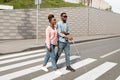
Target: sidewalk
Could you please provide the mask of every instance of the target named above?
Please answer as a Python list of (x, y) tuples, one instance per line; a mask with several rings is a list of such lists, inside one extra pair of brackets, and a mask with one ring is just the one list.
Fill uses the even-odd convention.
[[(5, 54), (12, 53), (21, 52), (29, 50), (39, 49), (44, 48), (45, 39), (40, 39), (38, 44), (37, 42), (36, 44), (36, 40), (34, 39), (29, 39), (27, 40), (8, 40), (0, 41), (0, 54)], [(76, 43), (85, 42), (90, 41), (104, 39), (116, 37), (120, 37), (120, 35), (97, 35), (95, 36), (86, 36), (74, 37), (75, 44)]]

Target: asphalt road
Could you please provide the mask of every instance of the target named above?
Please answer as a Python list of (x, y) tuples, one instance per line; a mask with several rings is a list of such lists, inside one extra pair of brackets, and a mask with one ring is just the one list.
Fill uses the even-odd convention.
[[(26, 52), (19, 53), (0, 56), (0, 80), (120, 80), (120, 37), (115, 37), (117, 38), (112, 38), (94, 41), (86, 42), (73, 45), (72, 43), (71, 47), (71, 51), (70, 49), (71, 54), (70, 59), (71, 57), (71, 66), (76, 69), (76, 72), (70, 72), (65, 69), (66, 68), (65, 65), (64, 52), (61, 56), (58, 63), (60, 70), (63, 74), (62, 76), (55, 75), (55, 74), (51, 66), (51, 65), (50, 61), (47, 65), (49, 70), (50, 70), (49, 72), (45, 72), (40, 69), (41, 65), (42, 67), (42, 62), (44, 58), (45, 52), (45, 50), (44, 49)], [(79, 57), (75, 47), (77, 47), (78, 51), (79, 51), (80, 57)]]

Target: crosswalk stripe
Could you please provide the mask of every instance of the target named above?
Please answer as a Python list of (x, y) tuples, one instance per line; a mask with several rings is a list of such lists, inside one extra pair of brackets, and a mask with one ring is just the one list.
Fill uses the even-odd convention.
[(16, 61), (23, 60), (28, 58), (32, 58), (40, 56), (45, 55), (46, 51), (45, 53), (43, 53), (32, 55), (28, 55), (16, 58), (4, 60), (2, 61), (0, 61), (0, 65), (3, 64), (4, 64)]
[(118, 76), (116, 80), (120, 80), (120, 76)]
[[(5, 71), (11, 69), (12, 69), (26, 65), (27, 65), (38, 62), (42, 61), (44, 58), (45, 57), (37, 59), (36, 59), (23, 62), (10, 65), (4, 66), (5, 67), (0, 67), (0, 71)], [(62, 54), (61, 57), (65, 55), (63, 54)]]
[[(1, 76), (0, 79), (1, 80), (10, 80), (14, 78), (20, 77), (34, 72), (39, 71), (41, 66), (42, 66), (42, 64), (37, 66), (36, 66), (26, 69), (15, 72)], [(79, 58), (79, 56), (72, 56), (70, 57), (72, 61), (73, 60)], [(60, 59), (58, 63), (60, 64), (61, 63), (66, 62), (64, 60), (66, 59), (63, 58), (61, 59)], [(51, 65), (50, 61), (49, 63), (48, 61), (47, 67), (50, 67)]]
[(43, 52), (46, 50), (44, 49), (40, 50), (38, 50), (25, 52), (12, 54), (7, 55), (3, 56), (0, 57), (0, 60), (8, 58), (20, 56), (30, 54), (34, 53)]
[[(77, 62), (76, 63), (71, 65), (73, 67), (75, 68), (73, 69), (77, 69), (89, 64), (95, 61), (96, 61), (96, 59), (88, 58), (87, 59)], [(51, 72), (46, 74), (35, 78), (31, 80), (52, 80), (60, 76), (58, 75), (56, 75), (55, 76), (54, 71)], [(63, 74), (64, 75), (70, 72), (71, 71), (67, 71), (65, 67), (61, 68), (60, 70)]]
[(102, 75), (111, 69), (115, 66), (117, 65), (117, 63), (107, 62), (106, 62), (101, 65), (95, 68), (84, 74), (80, 76), (73, 80), (95, 80)]
[(111, 55), (116, 53), (120, 51), (120, 49), (118, 49), (116, 50), (111, 52), (102, 56), (100, 56), (100, 58), (104, 58)]

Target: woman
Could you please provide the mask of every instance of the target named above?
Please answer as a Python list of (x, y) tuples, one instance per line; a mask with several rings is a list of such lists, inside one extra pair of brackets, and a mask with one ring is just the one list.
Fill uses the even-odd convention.
[(51, 58), (51, 61), (53, 68), (54, 69), (56, 74), (62, 75), (62, 74), (57, 68), (56, 62), (55, 59), (55, 44), (56, 46), (58, 36), (57, 31), (55, 27), (56, 21), (56, 19), (55, 19), (53, 14), (50, 14), (48, 17), (49, 22), (50, 24), (46, 29), (46, 39), (45, 44), (47, 51), (46, 56), (45, 54), (45, 58), (43, 62), (43, 66), (40, 68), (43, 70), (47, 72), (48, 72), (48, 70), (46, 66), (46, 65), (48, 62), (49, 58)]

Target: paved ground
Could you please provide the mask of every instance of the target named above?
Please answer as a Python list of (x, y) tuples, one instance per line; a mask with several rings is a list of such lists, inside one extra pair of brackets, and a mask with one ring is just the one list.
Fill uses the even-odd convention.
[[(37, 43), (35, 39), (29, 39), (27, 40), (0, 40), (0, 54), (6, 54), (18, 52), (22, 52), (28, 50), (39, 49), (44, 48), (45, 39), (39, 39), (39, 40)], [(94, 40), (98, 39), (109, 38), (113, 37), (120, 36), (120, 35), (94, 35), (92, 36), (86, 36), (74, 37), (75, 42), (82, 42)]]
[(117, 38), (112, 38), (94, 41), (87, 42), (76, 44), (81, 56), (79, 60), (77, 53), (73, 44), (71, 46), (71, 66), (75, 68), (76, 70), (76, 72), (70, 72), (66, 70), (65, 69), (64, 53), (63, 56), (62, 54), (59, 60), (58, 65), (60, 68), (60, 70), (63, 74), (63, 76), (59, 76), (54, 74), (54, 72), (51, 67), (51, 63), (50, 62), (47, 64), (48, 68), (51, 71), (47, 72), (47, 73), (39, 69), (42, 65), (42, 63), (45, 53), (45, 49), (43, 49), (32, 51), (25, 52), (13, 54), (5, 55), (0, 56), (0, 80), (120, 80), (120, 37), (115, 37)]

